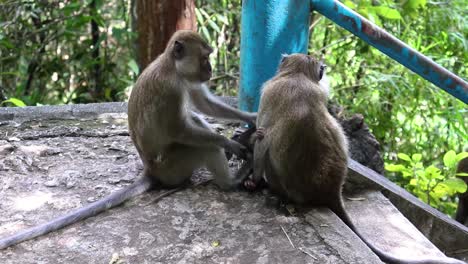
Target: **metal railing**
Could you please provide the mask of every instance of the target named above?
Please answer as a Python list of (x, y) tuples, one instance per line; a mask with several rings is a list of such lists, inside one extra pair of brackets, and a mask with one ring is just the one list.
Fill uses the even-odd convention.
[(310, 11), (315, 10), (376, 48), (388, 56), (465, 103), (468, 104), (468, 83), (464, 80), (446, 69), (358, 14), (345, 6), (337, 0), (312, 0), (308, 2), (300, 0), (245, 0), (242, 7), (241, 36), (241, 72), (239, 100), (241, 109), (252, 111), (256, 111), (259, 103), (261, 85), (267, 80), (273, 76), (280, 60), (281, 54), (299, 53), (306, 53), (309, 38), (308, 31), (308, 22)]

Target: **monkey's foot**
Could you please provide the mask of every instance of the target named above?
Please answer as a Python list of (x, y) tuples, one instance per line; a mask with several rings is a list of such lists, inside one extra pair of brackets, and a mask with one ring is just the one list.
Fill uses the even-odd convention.
[(244, 188), (248, 190), (249, 191), (254, 191), (256, 190), (258, 186), (257, 185), (252, 179), (248, 178), (249, 179), (244, 180), (243, 184)]
[(265, 134), (265, 128), (261, 127), (258, 127), (255, 133), (256, 133), (256, 136), (257, 140), (262, 140), (264, 138)]

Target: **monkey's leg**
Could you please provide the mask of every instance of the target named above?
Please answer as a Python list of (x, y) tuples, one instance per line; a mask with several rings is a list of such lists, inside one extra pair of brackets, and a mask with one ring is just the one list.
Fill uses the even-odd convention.
[(267, 157), (268, 159), (268, 145), (265, 139), (261, 141), (257, 140), (254, 147), (253, 170), (252, 178), (253, 179), (244, 181), (244, 187), (250, 190), (255, 189), (262, 179), (264, 175), (265, 171), (265, 161)]
[(223, 150), (224, 149), (206, 149), (204, 154), (205, 160), (205, 164), (207, 168), (213, 175), (215, 179), (215, 183), (222, 189), (228, 189), (236, 186), (240, 183), (242, 179), (238, 179), (235, 175), (231, 174), (229, 170), (228, 161)]
[(151, 174), (165, 186), (172, 187), (181, 185), (189, 180), (195, 170), (202, 167), (204, 164), (204, 154), (200, 148), (179, 144), (172, 144), (166, 151), (163, 158), (160, 162), (154, 163), (155, 171)]

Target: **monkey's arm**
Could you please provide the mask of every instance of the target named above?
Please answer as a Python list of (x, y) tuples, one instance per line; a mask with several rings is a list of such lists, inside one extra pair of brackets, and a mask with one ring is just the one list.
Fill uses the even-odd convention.
[(214, 146), (221, 147), (227, 149), (235, 154), (239, 157), (245, 157), (245, 152), (246, 148), (239, 143), (233, 140), (231, 140), (205, 127), (206, 123), (205, 123), (197, 116), (191, 115), (190, 118), (182, 119), (183, 121), (174, 127), (173, 136), (173, 140), (178, 143), (200, 147)]
[(224, 103), (219, 100), (208, 91), (206, 85), (202, 85), (194, 89), (190, 90), (190, 97), (193, 104), (198, 110), (208, 115), (215, 117), (228, 119), (241, 120), (253, 126), (255, 125), (257, 114), (253, 113), (244, 112), (230, 106)]

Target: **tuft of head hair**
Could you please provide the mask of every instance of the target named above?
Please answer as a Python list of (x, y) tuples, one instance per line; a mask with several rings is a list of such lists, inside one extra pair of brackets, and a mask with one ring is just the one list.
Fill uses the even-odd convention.
[(307, 76), (311, 80), (318, 83), (322, 78), (324, 74), (326, 66), (321, 59), (319, 60), (309, 55), (297, 53), (289, 55), (282, 55), (282, 59), (279, 68), (279, 72), (287, 74), (290, 73), (296, 73), (300, 72)]
[(175, 43), (179, 43), (183, 45), (185, 43), (198, 43), (207, 53), (211, 53), (214, 51), (213, 50), (207, 43), (197, 32), (190, 30), (177, 30), (172, 36), (168, 42), (166, 48), (166, 53), (169, 50), (173, 49), (175, 45), (178, 45)]

